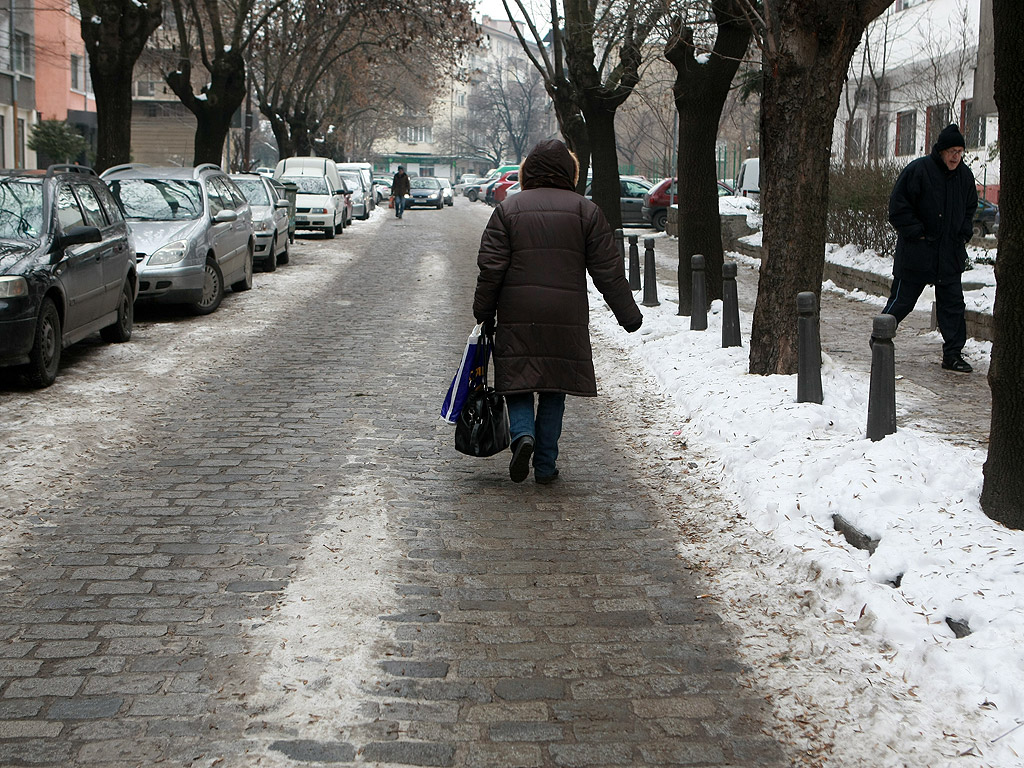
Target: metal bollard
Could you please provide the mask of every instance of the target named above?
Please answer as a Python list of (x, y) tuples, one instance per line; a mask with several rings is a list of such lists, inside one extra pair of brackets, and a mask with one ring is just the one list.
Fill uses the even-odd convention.
[(738, 296), (736, 279), (737, 273), (737, 266), (735, 262), (725, 262), (722, 269), (723, 275), (723, 309), (722, 332), (722, 348), (741, 346), (741, 337), (739, 321)]
[(629, 286), (632, 291), (638, 291), (641, 287), (640, 268), (638, 242), (638, 235), (628, 235), (629, 247)]
[(658, 299), (656, 265), (653, 238), (645, 238), (644, 243), (645, 248), (644, 271), (643, 298), (641, 304), (648, 307), (659, 306), (660, 302)]
[(823, 400), (821, 376), (821, 359), (820, 336), (816, 298), (814, 292), (802, 292), (797, 295), (798, 315), (798, 365), (797, 402), (811, 402), (821, 404)]
[(896, 330), (896, 320), (892, 315), (882, 315), (873, 317), (873, 342), (871, 346), (872, 356), (868, 409), (867, 437), (873, 441), (882, 440), (886, 435), (896, 433), (895, 365), (893, 340)]
[(624, 231), (620, 228), (614, 230), (614, 237), (617, 248), (620, 255), (620, 257), (625, 267), (625, 261), (626, 255), (624, 241)]
[(690, 330), (706, 330), (708, 326), (705, 274), (705, 260), (703, 255), (695, 254), (691, 257), (692, 279), (692, 302)]

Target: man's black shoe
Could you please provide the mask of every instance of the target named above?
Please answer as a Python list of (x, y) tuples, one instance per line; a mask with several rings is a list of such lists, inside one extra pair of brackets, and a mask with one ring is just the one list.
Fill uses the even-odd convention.
[(512, 449), (512, 458), (509, 467), (509, 473), (512, 481), (518, 483), (524, 481), (529, 474), (530, 468), (530, 461), (534, 447), (534, 440), (532, 436), (528, 435), (522, 435), (513, 442)]
[(965, 361), (960, 355), (954, 358), (944, 359), (942, 363), (942, 368), (944, 369), (962, 373), (970, 373), (973, 369), (971, 365)]
[(552, 474), (540, 476), (535, 474), (535, 481), (537, 484), (546, 485), (555, 482), (559, 476), (559, 470), (556, 468)]

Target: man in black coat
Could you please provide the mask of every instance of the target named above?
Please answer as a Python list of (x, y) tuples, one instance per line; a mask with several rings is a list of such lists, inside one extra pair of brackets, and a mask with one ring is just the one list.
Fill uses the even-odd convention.
[(410, 193), (410, 180), (403, 167), (399, 165), (396, 173), (394, 174), (392, 182), (391, 193), (394, 199), (395, 210), (397, 218), (402, 218), (404, 211), (407, 197)]
[(926, 285), (933, 284), (935, 291), (937, 324), (943, 338), (942, 368), (963, 373), (970, 373), (972, 368), (961, 356), (966, 341), (965, 306), (961, 278), (967, 262), (966, 243), (971, 239), (978, 198), (974, 175), (962, 160), (966, 141), (957, 126), (951, 124), (942, 130), (930, 154), (912, 161), (899, 176), (889, 200), (889, 220), (898, 234), (893, 270), (894, 278), (889, 299), (883, 312), (902, 321), (914, 307)]

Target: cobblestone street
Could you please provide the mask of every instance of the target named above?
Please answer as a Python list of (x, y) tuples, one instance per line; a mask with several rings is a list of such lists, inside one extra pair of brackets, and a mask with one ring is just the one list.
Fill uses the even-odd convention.
[[(5, 507), (0, 635), (0, 766), (183, 766), (400, 765), (505, 768), (543, 766), (769, 766), (793, 764), (766, 724), (770, 714), (737, 658), (734, 629), (717, 615), (698, 567), (679, 554), (677, 525), (667, 526), (663, 495), (642, 470), (645, 455), (627, 441), (625, 407), (606, 394), (592, 401), (570, 399), (562, 448), (563, 482), (547, 487), (508, 481), (506, 456), (474, 461), (453, 451), (451, 428), (437, 419), (440, 401), (467, 334), (483, 211), (463, 199), (444, 211), (412, 211), (399, 222), (383, 210), (335, 240), (303, 239), (293, 251), (292, 263), (203, 319), (156, 312), (141, 315), (138, 337), (121, 351), (93, 344), (72, 351), (58, 384), (38, 396), (5, 381), (0, 398), (11, 417), (0, 444), (7, 465), (23, 447), (76, 428), (91, 447), (39, 455), (39, 483), (19, 485), (15, 504)], [(125, 392), (116, 360), (89, 380), (97, 355), (160, 355), (156, 334), (184, 334), (195, 344), (188, 372), (161, 369), (113, 410), (119, 438), (63, 414), (66, 400)], [(694, 485), (693, 505), (717, 504), (713, 490)], [(284, 280), (302, 289), (276, 294)], [(217, 345), (199, 343), (216, 331)]]

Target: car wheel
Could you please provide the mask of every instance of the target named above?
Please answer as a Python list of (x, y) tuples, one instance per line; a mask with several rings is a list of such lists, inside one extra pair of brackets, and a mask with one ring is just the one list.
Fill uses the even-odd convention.
[(244, 275), (242, 279), (232, 284), (231, 287), (234, 292), (241, 292), (251, 290), (253, 283), (253, 276), (254, 246), (251, 241), (248, 246), (246, 256), (244, 268)]
[(987, 234), (987, 230), (985, 224), (980, 222), (973, 223), (973, 238), (983, 238)]
[(62, 347), (61, 321), (55, 305), (52, 299), (46, 297), (42, 303), (36, 327), (33, 345), (26, 368), (26, 372), (29, 383), (34, 387), (43, 388), (50, 386), (55, 380), (59, 366)]
[(329, 240), (334, 238), (336, 233), (336, 229), (333, 225), (328, 227), (324, 228), (323, 232), (324, 234), (324, 238)]
[(276, 233), (270, 245), (269, 252), (267, 259), (265, 260), (263, 268), (265, 272), (274, 272), (277, 268), (278, 259), (277, 255), (278, 245), (278, 238)]
[(213, 259), (207, 259), (204, 270), (204, 281), (202, 298), (191, 306), (193, 312), (198, 315), (209, 315), (219, 307), (224, 295), (224, 286), (222, 273), (219, 267)]
[(472, 202), (476, 202), (478, 198), (478, 194), (476, 190), (470, 190), (467, 195), (468, 199)]
[(284, 250), (282, 254), (278, 257), (278, 262), (283, 265), (284, 264), (288, 264), (290, 260), (290, 239), (286, 237), (285, 240)]
[(652, 227), (658, 231), (665, 231), (667, 223), (667, 211), (662, 210), (654, 214), (652, 218)]
[(124, 284), (117, 310), (117, 319), (114, 324), (101, 329), (101, 336), (104, 341), (111, 343), (123, 343), (130, 340), (133, 328), (133, 315), (134, 299), (131, 278), (127, 278)]
[(443, 209), (444, 205), (443, 199), (437, 203), (435, 207), (439, 210)]

